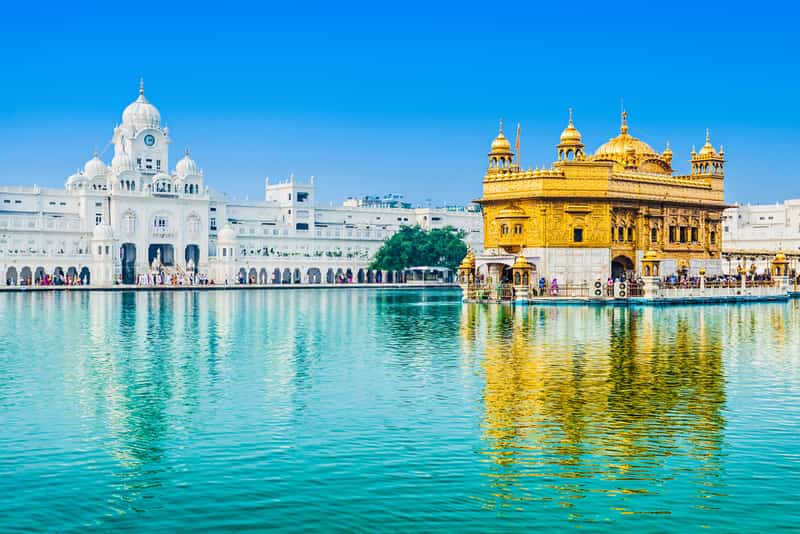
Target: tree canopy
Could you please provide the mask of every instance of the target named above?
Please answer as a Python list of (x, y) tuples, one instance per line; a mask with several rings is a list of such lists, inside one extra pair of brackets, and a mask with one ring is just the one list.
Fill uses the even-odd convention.
[(414, 266), (438, 266), (456, 269), (460, 262), (466, 254), (467, 247), (463, 240), (466, 232), (449, 227), (427, 231), (418, 226), (402, 226), (400, 230), (387, 240), (376, 254), (369, 269), (384, 270), (400, 270)]

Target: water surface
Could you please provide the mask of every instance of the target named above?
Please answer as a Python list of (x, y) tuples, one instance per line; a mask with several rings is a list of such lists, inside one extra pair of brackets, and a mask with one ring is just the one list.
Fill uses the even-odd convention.
[(381, 531), (501, 531), (578, 529), (591, 532), (635, 528), (638, 532), (795, 529), (800, 522), (800, 314), (798, 302), (661, 308), (462, 306), (458, 291), (333, 290), (166, 292), (72, 292), (0, 294), (0, 530), (146, 530), (150, 531), (251, 529)]

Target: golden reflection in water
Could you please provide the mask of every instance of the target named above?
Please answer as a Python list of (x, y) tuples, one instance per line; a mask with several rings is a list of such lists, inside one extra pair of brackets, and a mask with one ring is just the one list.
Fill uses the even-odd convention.
[(686, 484), (701, 507), (714, 505), (708, 500), (722, 491), (718, 486), (723, 424), (721, 410), (725, 401), (721, 330), (715, 315), (704, 316), (701, 308), (674, 309), (594, 307), (471, 307), (462, 314), (461, 334), (466, 343), (485, 332), (484, 451), (490, 493), (481, 499), (488, 508), (523, 509), (525, 501), (544, 501), (570, 509), (570, 517), (597, 514), (597, 506), (579, 501), (602, 493), (606, 507), (599, 513), (671, 513), (647, 508), (647, 501), (634, 496), (657, 492), (662, 485)]

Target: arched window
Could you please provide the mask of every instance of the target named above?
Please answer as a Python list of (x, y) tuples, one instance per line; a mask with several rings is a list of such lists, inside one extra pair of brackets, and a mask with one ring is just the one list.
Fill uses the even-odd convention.
[(129, 211), (124, 214), (122, 222), (123, 231), (128, 234), (131, 234), (135, 232), (136, 216), (134, 212)]
[(620, 226), (618, 229), (618, 236), (617, 241), (622, 242), (624, 241), (624, 228)]
[(634, 239), (634, 234), (633, 229), (632, 227), (628, 227), (627, 232), (627, 241), (632, 242)]
[(651, 231), (651, 235), (650, 237), (651, 243), (656, 243), (658, 240), (658, 233), (657, 228), (652, 228)]
[(503, 235), (507, 235), (509, 231), (509, 230), (508, 226), (506, 224), (502, 224), (500, 228), (502, 236)]
[(712, 245), (716, 244), (716, 233), (715, 231), (711, 231), (710, 234), (710, 244), (712, 244)]

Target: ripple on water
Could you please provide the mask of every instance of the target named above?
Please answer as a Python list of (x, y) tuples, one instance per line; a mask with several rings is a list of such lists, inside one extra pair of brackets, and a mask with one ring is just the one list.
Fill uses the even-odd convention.
[(800, 426), (800, 314), (797, 303), (673, 308), (524, 307), (462, 305), (453, 291), (299, 291), (0, 294), (0, 493), (0, 530), (173, 529), (390, 530), (487, 531), (579, 527), (588, 531), (627, 528), (645, 531), (716, 529), (751, 530), (793, 528), (800, 523), (800, 455), (795, 444)]

